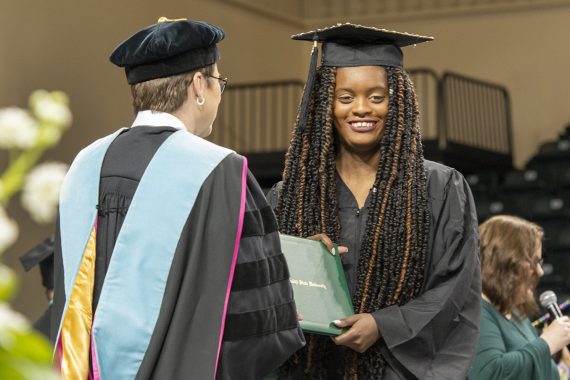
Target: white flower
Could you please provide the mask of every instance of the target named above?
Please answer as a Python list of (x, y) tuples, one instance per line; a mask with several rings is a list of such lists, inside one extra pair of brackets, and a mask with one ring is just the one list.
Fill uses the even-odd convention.
[(7, 303), (2, 302), (0, 305), (0, 347), (10, 350), (16, 343), (16, 338), (12, 332), (23, 332), (29, 328), (27, 320), (20, 314), (12, 310)]
[(68, 106), (68, 98), (64, 93), (56, 91), (50, 93), (44, 90), (36, 90), (30, 97), (30, 105), (33, 112), (38, 119), (49, 123), (62, 129), (67, 127), (71, 124), (72, 116)]
[(3, 328), (10, 329), (18, 331), (26, 329), (28, 327), (28, 323), (24, 316), (12, 310), (7, 303), (0, 303), (0, 325)]
[(38, 129), (37, 123), (27, 111), (16, 107), (9, 107), (0, 110), (0, 147), (10, 149), (14, 148), (25, 149), (31, 147), (36, 141)]
[(52, 162), (39, 165), (28, 174), (22, 193), (21, 199), (23, 207), (29, 211), (33, 219), (39, 223), (50, 223), (55, 219), (57, 208), (60, 188), (68, 169), (67, 165), (62, 163)]
[(62, 135), (62, 129), (58, 127), (53, 124), (49, 124), (49, 127), (41, 129), (39, 139), (43, 143), (48, 145), (46, 146), (52, 146), (56, 145), (59, 141)]
[(0, 254), (4, 251), (15, 242), (18, 236), (18, 226), (16, 222), (8, 217), (4, 209), (0, 206)]

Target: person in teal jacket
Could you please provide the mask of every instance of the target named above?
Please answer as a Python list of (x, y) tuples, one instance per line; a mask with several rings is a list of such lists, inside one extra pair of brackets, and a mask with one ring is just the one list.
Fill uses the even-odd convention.
[(469, 380), (515, 379), (520, 380), (530, 379), (552, 380), (560, 378), (557, 367), (551, 356), (558, 352), (570, 343), (570, 320), (567, 316), (555, 320), (539, 335), (527, 317), (538, 310), (535, 299), (535, 289), (539, 279), (544, 273), (541, 266), (542, 260), (542, 243), (543, 231), (541, 227), (518, 217), (499, 215), (488, 220), (480, 226), (481, 259), (483, 288), (479, 338), (477, 348), (477, 352), (469, 373)]

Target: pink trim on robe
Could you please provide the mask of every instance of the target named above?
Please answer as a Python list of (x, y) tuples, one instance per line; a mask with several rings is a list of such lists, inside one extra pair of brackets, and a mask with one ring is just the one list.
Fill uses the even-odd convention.
[(62, 339), (60, 335), (56, 348), (56, 351), (58, 368), (61, 372), (62, 360), (62, 354), (63, 348)]
[[(99, 366), (96, 353), (96, 349), (93, 332), (93, 328), (91, 328), (91, 334), (90, 332), (91, 340), (91, 369), (90, 373), (91, 377), (92, 380), (100, 380), (100, 375)], [(98, 217), (95, 218), (94, 228), (97, 233), (98, 227)], [(95, 316), (96, 315), (93, 315), (92, 321), (92, 325), (93, 327)]]
[(99, 366), (96, 354), (96, 348), (93, 333), (93, 331), (91, 331), (91, 351), (92, 371), (92, 379), (95, 380), (100, 380), (100, 375)]

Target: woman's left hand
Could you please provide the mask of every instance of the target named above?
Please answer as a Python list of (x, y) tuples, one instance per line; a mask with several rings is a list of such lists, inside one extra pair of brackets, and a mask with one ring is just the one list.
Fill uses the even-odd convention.
[(332, 338), (335, 344), (346, 346), (360, 353), (364, 352), (374, 344), (380, 337), (378, 327), (374, 318), (370, 313), (363, 313), (361, 314), (355, 314), (335, 323), (336, 326), (344, 328), (345, 327), (350, 327), (348, 331), (336, 337)]
[[(307, 238), (308, 239), (322, 242), (327, 248), (331, 254), (335, 255), (334, 250), (334, 245), (331, 239), (325, 234), (320, 234), (314, 235)], [(341, 256), (341, 257), (348, 252), (348, 247), (338, 245), (338, 252)]]

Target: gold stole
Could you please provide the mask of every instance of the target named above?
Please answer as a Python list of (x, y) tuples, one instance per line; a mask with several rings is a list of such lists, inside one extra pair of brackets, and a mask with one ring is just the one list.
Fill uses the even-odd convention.
[(62, 378), (68, 380), (85, 380), (89, 377), (91, 332), (93, 320), (92, 306), (95, 271), (96, 241), (97, 226), (95, 225), (91, 232), (69, 300), (67, 310), (62, 325), (60, 337), (62, 349), (60, 366)]

